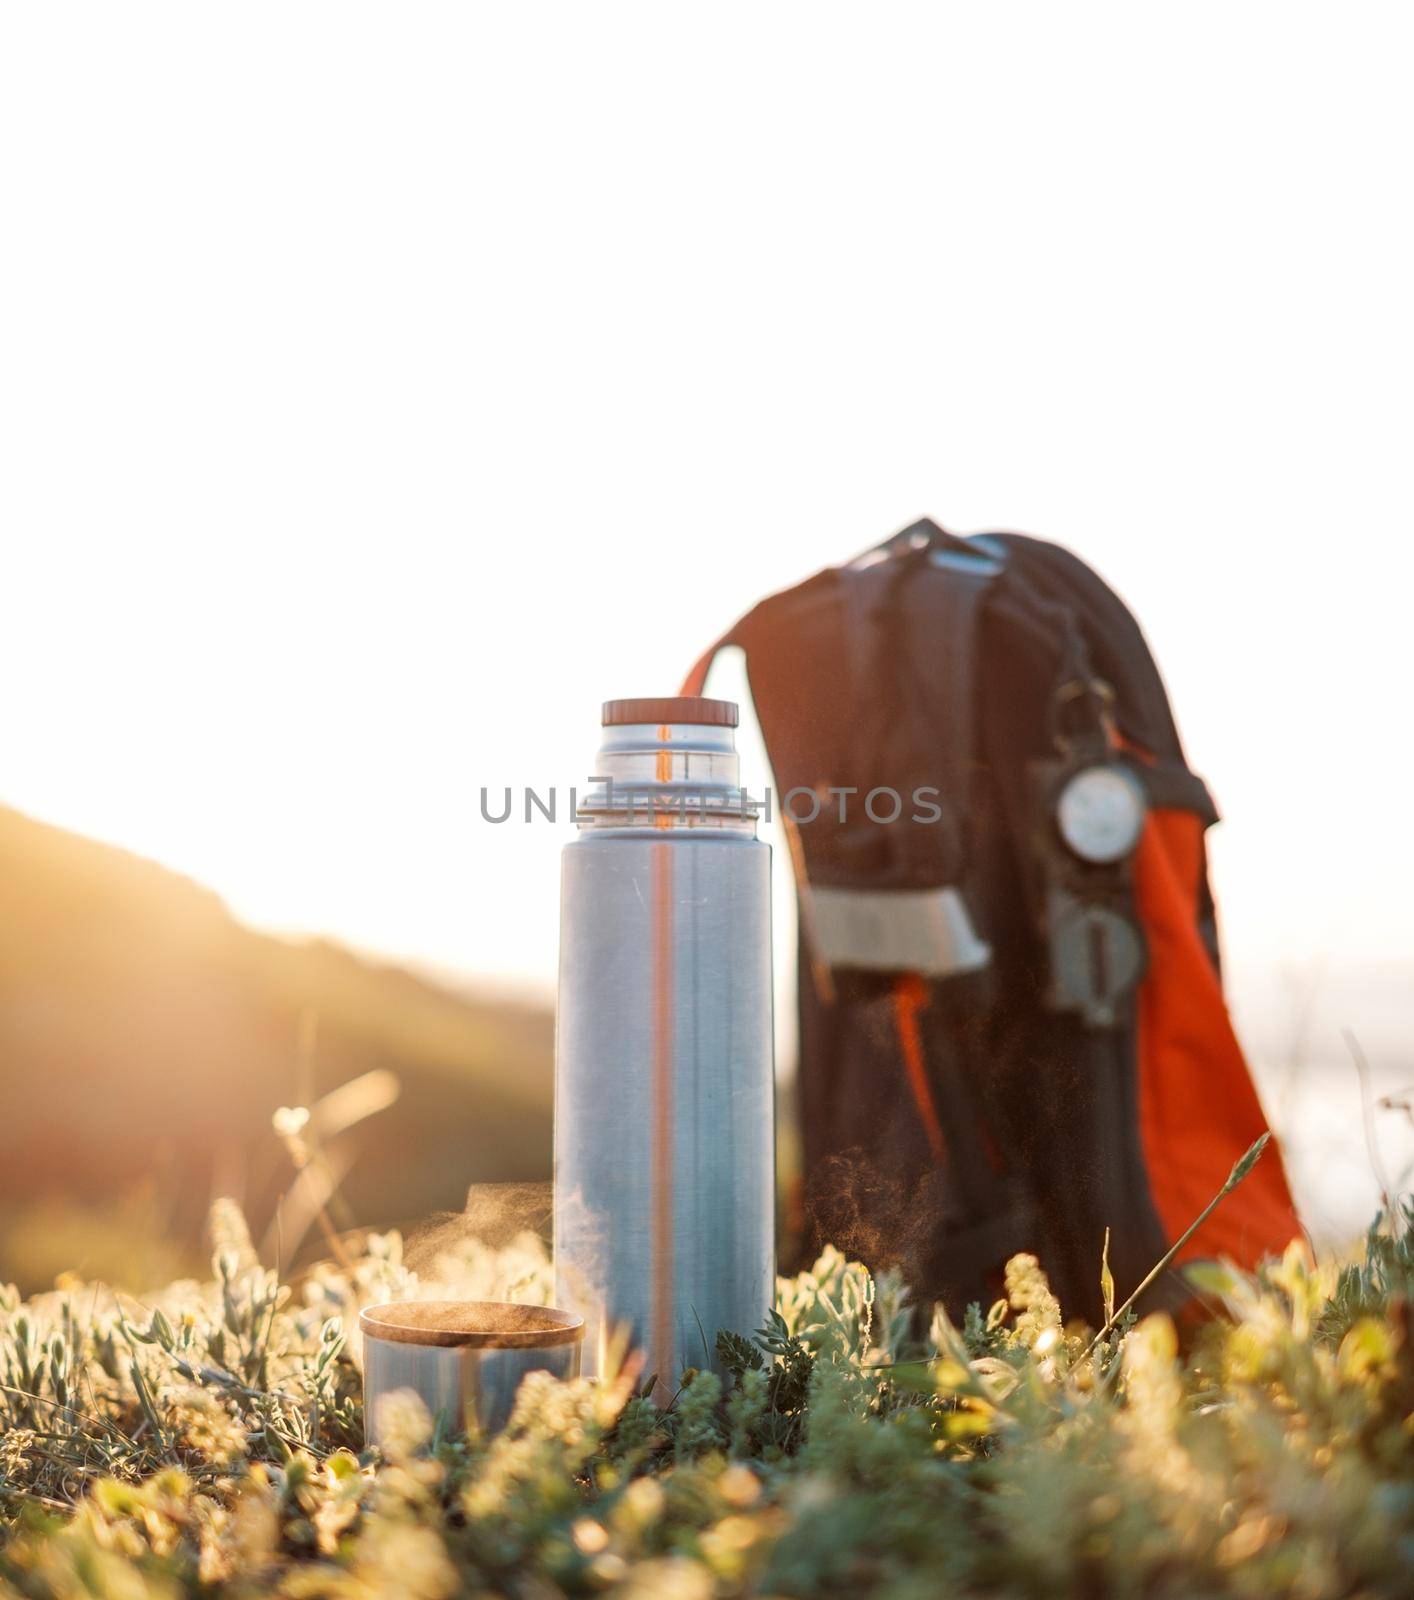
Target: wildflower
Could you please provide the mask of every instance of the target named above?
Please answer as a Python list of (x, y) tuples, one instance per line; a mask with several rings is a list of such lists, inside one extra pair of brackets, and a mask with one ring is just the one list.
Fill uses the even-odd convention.
[(285, 1140), (297, 1139), (310, 1120), (310, 1114), (307, 1108), (302, 1107), (279, 1107), (272, 1116), (274, 1130), (278, 1136)]
[(247, 1445), (247, 1435), (216, 1397), (197, 1385), (176, 1389), (167, 1403), (166, 1420), (169, 1429), (181, 1447), (215, 1465), (228, 1466), (245, 1456)]
[(357, 1592), (370, 1596), (398, 1596), (400, 1600), (445, 1600), (459, 1589), (459, 1579), (440, 1535), (435, 1529), (386, 1519), (372, 1520), (358, 1540), (352, 1568)]
[(584, 1555), (595, 1555), (606, 1549), (609, 1543), (609, 1534), (602, 1524), (588, 1518), (580, 1518), (573, 1526), (572, 1534), (575, 1545)]
[(29, 1474), (31, 1453), (37, 1444), (37, 1435), (33, 1429), (26, 1427), (16, 1427), (0, 1432), (0, 1477), (14, 1484), (24, 1483)]
[(1018, 1313), (1014, 1326), (1016, 1339), (1030, 1349), (1049, 1329), (1059, 1335), (1062, 1321), (1060, 1307), (1035, 1255), (1023, 1253), (1014, 1256), (1006, 1263), (1005, 1284), (1011, 1308)]
[(757, 1476), (747, 1467), (740, 1465), (732, 1465), (725, 1470), (717, 1481), (718, 1492), (729, 1506), (739, 1509), (753, 1505), (760, 1498), (761, 1484)]
[(220, 1197), (213, 1201), (208, 1214), (208, 1228), (214, 1253), (231, 1255), (237, 1264), (237, 1271), (246, 1271), (257, 1264), (257, 1258), (245, 1216), (239, 1204), (229, 1197)]
[(683, 1555), (663, 1559), (645, 1562), (633, 1569), (627, 1579), (616, 1591), (616, 1600), (710, 1600), (715, 1586), (710, 1571)]
[(432, 1420), (425, 1404), (415, 1392), (410, 1390), (394, 1390), (380, 1397), (377, 1424), (383, 1451), (393, 1461), (404, 1461), (416, 1455), (431, 1438), (433, 1430)]

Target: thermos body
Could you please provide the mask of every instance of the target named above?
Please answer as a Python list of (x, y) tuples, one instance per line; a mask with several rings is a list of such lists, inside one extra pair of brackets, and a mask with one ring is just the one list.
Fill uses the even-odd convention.
[[(763, 1321), (774, 1292), (774, 1150), (769, 847), (754, 837), (755, 818), (734, 789), (736, 760), (730, 728), (667, 724), (608, 728), (600, 766), (614, 770), (613, 747), (638, 757), (651, 747), (654, 795), (636, 815), (609, 806), (581, 821), (581, 835), (564, 849), (555, 1110), (555, 1253), (558, 1302), (585, 1317), (584, 1371), (597, 1374), (617, 1333), (659, 1377), (659, 1395), (672, 1394), (683, 1367), (718, 1366), (714, 1342), (719, 1329), (750, 1333)], [(671, 809), (693, 777), (705, 775), (722, 808), (694, 819), (690, 806)]]

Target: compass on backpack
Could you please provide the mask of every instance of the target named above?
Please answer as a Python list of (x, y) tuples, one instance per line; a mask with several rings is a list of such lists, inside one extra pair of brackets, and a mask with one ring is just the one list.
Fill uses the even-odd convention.
[(1132, 861), (1143, 831), (1149, 803), (1144, 784), (1128, 758), (1116, 752), (1110, 715), (1114, 691), (1099, 679), (1068, 682), (1056, 692), (1052, 725), (1060, 758), (1033, 764), (1033, 833), (1049, 973), (1047, 1000), (1052, 1009), (1077, 1013), (1089, 1027), (1112, 1028), (1125, 1019), (1130, 999), (1146, 967), (1146, 945), (1134, 905)]

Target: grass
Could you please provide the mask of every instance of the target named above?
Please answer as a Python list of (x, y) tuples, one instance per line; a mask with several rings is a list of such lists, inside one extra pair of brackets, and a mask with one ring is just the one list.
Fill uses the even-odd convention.
[(25, 1304), (12, 1290), (0, 1302), (0, 1596), (416, 1596), (503, 1594), (541, 1600), (560, 1595), (965, 1596), (1407, 1596), (1414, 1591), (1414, 1379), (1409, 1340), (1414, 1210), (1380, 1220), (1355, 1261), (1315, 1263), (1300, 1244), (1253, 1275), (1211, 1267), (1202, 1285), (1220, 1312), (1184, 1351), (1168, 1317), (1119, 1313), (1101, 1334), (1066, 1322), (1034, 1257), (1011, 1261), (1004, 1301), (970, 1309), (959, 1327), (935, 1309), (925, 1334), (903, 1283), (827, 1251), (809, 1273), (780, 1282), (777, 1307), (763, 1330), (717, 1341), (729, 1380), (689, 1369), (662, 1410), (625, 1375), (599, 1385), (530, 1379), (510, 1429), (495, 1439), (438, 1439), (414, 1404), (399, 1408), (384, 1457), (364, 1451), (354, 1324), (361, 1304), (413, 1294), (548, 1296), (548, 1262), (532, 1235), (497, 1250), (462, 1241), (417, 1279), (404, 1265), (397, 1235), (367, 1235), (341, 1265), (315, 1268), (295, 1290), (257, 1264), (239, 1211), (225, 1203), (212, 1214), (217, 1248), (210, 1281), (178, 1283), (143, 1302), (74, 1280)]

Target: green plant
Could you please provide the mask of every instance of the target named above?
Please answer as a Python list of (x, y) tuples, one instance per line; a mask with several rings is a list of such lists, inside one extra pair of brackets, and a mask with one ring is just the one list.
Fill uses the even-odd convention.
[[(937, 1308), (927, 1335), (911, 1343), (904, 1286), (828, 1250), (811, 1271), (780, 1283), (776, 1310), (752, 1337), (724, 1331), (715, 1342), (724, 1376), (692, 1370), (656, 1404), (621, 1375), (601, 1384), (529, 1379), (508, 1430), (491, 1440), (434, 1438), (426, 1414), (409, 1402), (384, 1455), (363, 1450), (355, 1312), (369, 1300), (445, 1290), (407, 1271), (397, 1235), (371, 1235), (293, 1290), (259, 1266), (234, 1207), (212, 1219), (220, 1244), (210, 1282), (181, 1282), (144, 1302), (79, 1282), (29, 1301), (0, 1293), (0, 1596), (408, 1596), (447, 1600), (454, 1595), (787, 1596), (1202, 1596), (1407, 1597), (1414, 1568), (1414, 1373), (1409, 1342), (1410, 1210), (1378, 1224), (1357, 1261), (1315, 1263), (1299, 1244), (1255, 1274), (1209, 1268), (1203, 1287), (1223, 1309), (1183, 1356), (1169, 1319), (1120, 1313), (1103, 1339), (1065, 1322), (1034, 1257), (1012, 1261), (1006, 1299), (954, 1322)], [(540, 1294), (546, 1282), (543, 1252), (525, 1238), (500, 1253), (469, 1244), (438, 1272), (467, 1271), (481, 1293)]]

